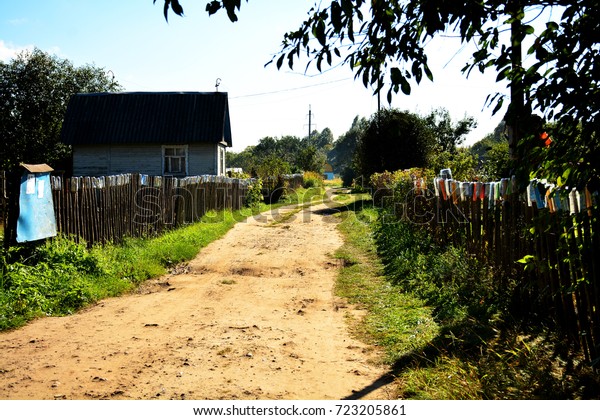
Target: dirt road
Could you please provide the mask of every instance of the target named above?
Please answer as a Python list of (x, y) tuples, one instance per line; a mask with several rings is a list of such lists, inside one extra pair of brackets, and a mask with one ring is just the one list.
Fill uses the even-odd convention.
[(16, 331), (0, 334), (0, 399), (338, 399), (362, 396), (368, 399), (392, 398), (385, 387), (373, 386), (385, 372), (366, 361), (373, 357), (372, 349), (350, 337), (345, 317), (352, 310), (332, 293), (338, 267), (331, 254), (343, 243), (331, 217), (321, 213), (322, 205), (307, 209), (280, 223), (273, 223), (272, 215), (239, 223), (222, 239), (204, 248), (182, 273), (150, 281), (137, 293), (107, 300), (69, 317), (39, 319)]

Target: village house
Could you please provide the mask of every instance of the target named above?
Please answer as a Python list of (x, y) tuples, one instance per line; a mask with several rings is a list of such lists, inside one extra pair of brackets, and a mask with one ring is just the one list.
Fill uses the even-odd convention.
[(225, 175), (226, 166), (225, 157), (226, 147), (232, 147), (231, 131), (227, 92), (126, 92), (122, 93), (99, 93), (74, 95), (69, 102), (62, 129), (62, 141), (73, 147), (73, 176), (102, 176), (136, 172), (148, 175), (181, 177), (197, 175)]

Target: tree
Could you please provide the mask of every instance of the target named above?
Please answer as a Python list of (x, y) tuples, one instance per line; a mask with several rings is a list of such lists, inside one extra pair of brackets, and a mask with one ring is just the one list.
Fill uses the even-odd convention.
[(510, 160), (508, 146), (508, 142), (500, 142), (498, 143), (494, 143), (486, 154), (485, 158), (483, 161), (483, 170), (485, 175), (492, 181), (496, 181), (502, 178), (510, 176)]
[(424, 121), (434, 134), (435, 142), (432, 155), (429, 164), (431, 169), (436, 173), (445, 168), (451, 168), (454, 179), (466, 180), (475, 179), (475, 174), (476, 160), (468, 149), (459, 147), (465, 139), (465, 136), (477, 125), (474, 118), (465, 116), (461, 121), (453, 122), (448, 111), (442, 107), (433, 111), (428, 115), (423, 118)]
[(268, 156), (272, 154), (278, 154), (279, 150), (277, 144), (278, 140), (273, 137), (268, 136), (260, 139), (257, 145), (253, 149), (253, 154), (255, 158), (260, 159)]
[(359, 139), (366, 128), (368, 124), (368, 120), (363, 117), (356, 116), (353, 121), (349, 130), (338, 138), (333, 144), (332, 148), (328, 154), (328, 159), (336, 171), (350, 164), (357, 146)]
[(22, 52), (14, 59), (7, 63), (0, 63), (0, 133), (2, 153), (0, 161), (0, 167), (9, 170), (15, 169), (21, 162), (34, 163), (46, 163), (64, 168), (70, 155), (70, 148), (60, 142), (60, 134), (65, 111), (70, 98), (74, 93), (85, 92), (115, 91), (120, 89), (119, 85), (104, 69), (87, 65), (77, 68), (69, 61), (48, 54), (38, 49)]
[(298, 166), (297, 159), (303, 147), (300, 138), (293, 136), (284, 136), (280, 138), (268, 136), (260, 139), (257, 145), (253, 147), (251, 152), (254, 164), (254, 171), (265, 159), (269, 159), (274, 156), (286, 163), (288, 168), (288, 173), (298, 171)]
[[(477, 49), (462, 71), (468, 76), (472, 70), (494, 71), (499, 81), (506, 80), (512, 94), (505, 118), (509, 126), (511, 152), (516, 158), (513, 166), (527, 166), (537, 133), (531, 131), (528, 116), (537, 111), (546, 119), (555, 121), (561, 129), (561, 138), (567, 145), (577, 141), (579, 150), (590, 151), (593, 156), (599, 156), (600, 144), (597, 137), (600, 94), (598, 84), (600, 70), (598, 33), (600, 29), (600, 0), (470, 0), (456, 1), (422, 0), (393, 1), (333, 0), (315, 5), (299, 28), (284, 35), (281, 52), (272, 59), (280, 69), (285, 63), (292, 68), (305, 54), (309, 61), (307, 67), (314, 64), (320, 72), (324, 66), (337, 66), (340, 62), (348, 64), (365, 86), (376, 86), (376, 93), (388, 86), (387, 100), (400, 91), (410, 95), (412, 83), (420, 83), (424, 76), (433, 81), (434, 75), (429, 67), (425, 47), (430, 40), (450, 31), (459, 36), (463, 44), (473, 43)], [(598, 180), (599, 175), (592, 161), (584, 154), (568, 161), (562, 155), (550, 156), (557, 163), (548, 167), (549, 174), (557, 177), (560, 173), (578, 184)], [(210, 1), (205, 8), (210, 16), (223, 8), (233, 23), (241, 7), (241, 0)], [(170, 7), (176, 14), (183, 15), (183, 10), (178, 0), (165, 0), (164, 11), (166, 18)], [(503, 108), (505, 98), (490, 91), (489, 104), (494, 106), (494, 113)], [(540, 29), (531, 25), (536, 16), (551, 16)], [(575, 164), (578, 168), (565, 174), (562, 168)], [(528, 61), (523, 60), (522, 47), (527, 46)]]
[(245, 173), (250, 173), (254, 166), (254, 161), (253, 152), (254, 146), (249, 146), (242, 151), (238, 153), (229, 151), (226, 152), (226, 160), (228, 167), (235, 168), (242, 168)]
[(299, 171), (298, 166), (298, 157), (302, 148), (303, 148), (302, 141), (297, 136), (286, 135), (277, 140), (277, 151), (278, 155), (284, 159), (289, 164), (291, 171), (295, 173)]
[(304, 138), (306, 144), (313, 145), (320, 150), (326, 151), (330, 150), (333, 144), (334, 140), (334, 136), (332, 132), (329, 128), (324, 128), (320, 133), (315, 129), (311, 134), (310, 138)]
[(432, 111), (429, 115), (425, 117), (425, 121), (435, 133), (438, 148), (443, 152), (447, 151), (452, 153), (465, 140), (465, 136), (473, 129), (476, 128), (477, 124), (474, 118), (465, 116), (466, 117), (453, 124), (448, 109), (440, 108)]
[(270, 178), (276, 178), (291, 172), (289, 164), (284, 160), (274, 154), (271, 154), (260, 160), (256, 167), (257, 175), (261, 178), (265, 179)]
[(502, 120), (494, 130), (494, 132), (487, 135), (482, 139), (473, 144), (470, 148), (471, 153), (473, 154), (480, 160), (484, 159), (488, 151), (491, 150), (494, 145), (498, 143), (507, 143), (506, 135), (504, 134), (506, 130), (506, 124)]
[(301, 149), (298, 156), (296, 161), (298, 166), (300, 170), (305, 171), (309, 171), (318, 173), (322, 173), (326, 160), (325, 154), (314, 145), (310, 145)]
[(328, 153), (328, 160), (331, 164), (335, 172), (340, 174), (343, 182), (343, 186), (351, 186), (353, 180), (356, 176), (356, 172), (353, 163), (354, 155), (360, 138), (368, 125), (367, 119), (356, 116), (353, 121), (350, 129), (335, 141), (332, 148)]
[(509, 147), (506, 135), (506, 126), (505, 122), (500, 122), (493, 132), (488, 134), (482, 139), (472, 145), (468, 150), (476, 160), (478, 168), (484, 179), (494, 181), (511, 175), (511, 160), (509, 154)]
[(421, 117), (412, 113), (395, 109), (384, 109), (373, 115), (364, 133), (360, 138), (355, 155), (355, 163), (358, 174), (368, 180), (373, 173), (388, 171), (392, 172), (401, 169), (407, 169), (415, 167), (426, 167), (435, 144), (435, 137), (433, 131)]

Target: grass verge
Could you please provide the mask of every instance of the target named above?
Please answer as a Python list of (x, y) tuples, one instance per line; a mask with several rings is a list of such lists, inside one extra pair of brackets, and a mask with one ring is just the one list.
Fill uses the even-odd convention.
[[(600, 397), (600, 381), (596, 371), (577, 360), (582, 360), (546, 326), (515, 322), (508, 313), (501, 313), (492, 307), (485, 310), (466, 310), (469, 288), (454, 284), (455, 292), (463, 296), (448, 296), (450, 288), (440, 283), (428, 288), (443, 277), (455, 280), (461, 275), (458, 254), (447, 255), (434, 248), (399, 244), (396, 237), (390, 241), (402, 248), (385, 256), (389, 262), (384, 266), (373, 232), (379, 215), (366, 200), (353, 203), (345, 196), (336, 200), (346, 202), (345, 211), (338, 214), (342, 221), (339, 226), (346, 243), (335, 253), (342, 263), (335, 293), (365, 312), (365, 316), (349, 321), (358, 338), (381, 348), (383, 356), (379, 361), (388, 365), (396, 387), (397, 397), (407, 399), (595, 399)], [(410, 279), (409, 264), (412, 273), (419, 275), (411, 282), (392, 277), (388, 270), (392, 261), (406, 269), (406, 279)], [(403, 251), (412, 251), (404, 256)]]
[(344, 238), (344, 244), (334, 255), (342, 261), (342, 267), (338, 277), (335, 291), (338, 296), (343, 297), (358, 308), (366, 311), (365, 318), (351, 322), (354, 332), (364, 341), (378, 346), (383, 349), (382, 363), (392, 364), (400, 357), (423, 346), (436, 336), (438, 328), (431, 315), (431, 309), (420, 300), (408, 294), (402, 293), (398, 288), (387, 281), (383, 274), (383, 268), (377, 254), (371, 231), (370, 224), (377, 214), (368, 201), (354, 202), (353, 209), (337, 214), (342, 220), (338, 227)]

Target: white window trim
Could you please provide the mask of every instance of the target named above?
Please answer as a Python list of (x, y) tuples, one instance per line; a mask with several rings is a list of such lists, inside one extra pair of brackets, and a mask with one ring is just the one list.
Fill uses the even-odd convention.
[(182, 176), (188, 176), (189, 172), (189, 156), (188, 145), (168, 144), (170, 145), (162, 145), (161, 156), (161, 162), (162, 172), (163, 176), (168, 176), (181, 175), (179, 174), (165, 173), (166, 168), (165, 167), (165, 150), (169, 148), (183, 148), (185, 152), (185, 172)]
[(219, 146), (218, 148), (219, 166), (218, 165), (219, 171), (219, 175), (225, 176), (226, 174), (226, 147), (221, 147)]

